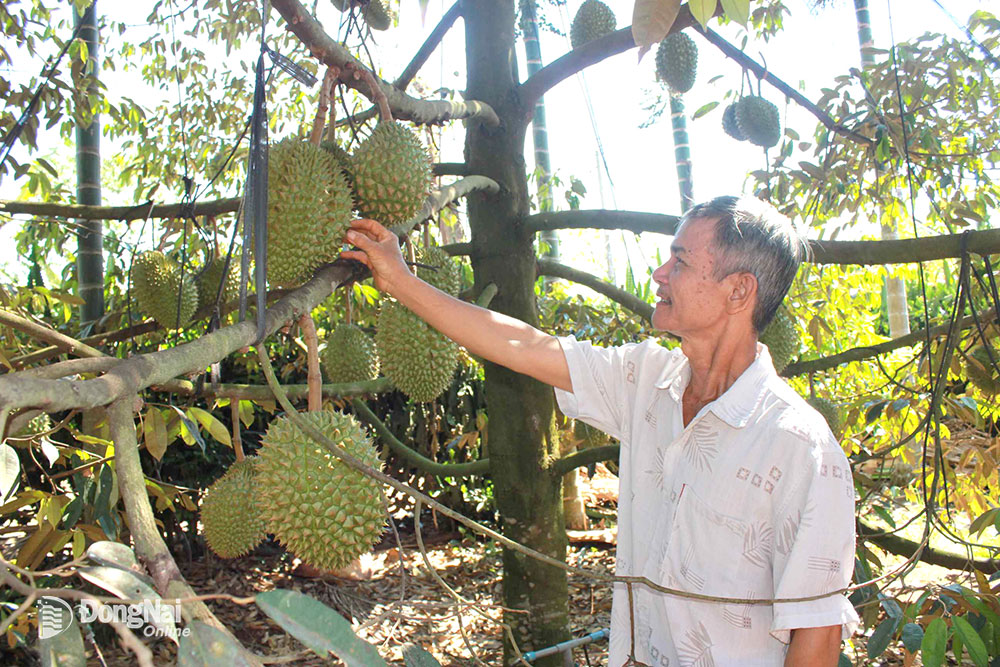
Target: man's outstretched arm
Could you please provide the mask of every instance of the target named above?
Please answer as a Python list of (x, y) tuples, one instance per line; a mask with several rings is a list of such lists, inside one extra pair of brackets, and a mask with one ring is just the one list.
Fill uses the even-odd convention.
[(397, 237), (376, 221), (363, 219), (353, 221), (345, 239), (357, 248), (340, 254), (343, 258), (361, 261), (371, 270), (377, 289), (390, 295), (434, 328), (478, 356), (566, 391), (573, 391), (567, 362), (557, 339), (517, 319), (461, 301), (420, 280), (408, 270), (401, 254)]
[(836, 667), (840, 654), (842, 626), (836, 625), (813, 628), (801, 628), (792, 630), (790, 642), (784, 663), (785, 667)]

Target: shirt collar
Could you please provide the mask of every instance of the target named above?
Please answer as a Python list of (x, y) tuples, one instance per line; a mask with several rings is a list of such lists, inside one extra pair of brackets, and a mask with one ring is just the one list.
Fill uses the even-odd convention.
[[(767, 346), (758, 342), (756, 358), (725, 393), (707, 406), (716, 416), (734, 428), (741, 428), (746, 426), (759, 404), (769, 381), (777, 376)], [(660, 389), (666, 389), (672, 398), (679, 403), (690, 379), (691, 371), (687, 357), (682, 355), (683, 362), (677, 367), (666, 367), (654, 385)]]

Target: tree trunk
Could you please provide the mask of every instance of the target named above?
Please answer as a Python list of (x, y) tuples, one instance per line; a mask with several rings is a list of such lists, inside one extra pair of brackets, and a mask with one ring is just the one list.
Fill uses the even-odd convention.
[[(470, 172), (487, 176), (501, 184), (498, 194), (473, 194), (468, 201), (472, 243), (471, 257), (477, 289), (493, 282), (499, 290), (490, 307), (536, 326), (538, 321), (534, 290), (536, 273), (532, 233), (524, 228), (523, 219), (528, 213), (527, 181), (523, 151), (530, 110), (525, 110), (517, 98), (515, 75), (514, 0), (467, 0), (464, 5), (468, 77), (467, 97), (489, 103), (502, 121), (496, 129), (469, 122), (464, 153)], [(527, 377), (487, 363), (485, 388), (490, 417), (490, 461), (497, 505), (503, 519), (503, 532), (509, 537), (556, 558), (564, 559), (567, 545), (562, 512), (561, 479), (549, 469), (559, 450), (552, 389)], [(504, 606), (529, 613), (504, 613), (521, 650), (543, 648), (567, 639), (567, 581), (565, 572), (504, 549)], [(560, 665), (560, 656), (539, 660), (538, 665)], [(505, 645), (506, 665), (514, 654), (509, 645)]]
[[(79, 204), (99, 206), (101, 202), (100, 120), (98, 113), (90, 114), (90, 105), (98, 92), (97, 83), (99, 39), (96, 17), (96, 0), (82, 16), (75, 14), (77, 22), (81, 25), (80, 36), (87, 48), (87, 60), (83, 71), (90, 77), (86, 91), (77, 91), (76, 143), (77, 199)], [(78, 295), (85, 301), (81, 308), (81, 325), (97, 321), (104, 313), (103, 234), (101, 220), (79, 220), (80, 232), (78, 236), (77, 269)]]

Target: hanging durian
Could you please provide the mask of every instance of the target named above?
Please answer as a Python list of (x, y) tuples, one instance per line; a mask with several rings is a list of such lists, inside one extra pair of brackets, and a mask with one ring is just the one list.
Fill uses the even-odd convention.
[(136, 256), (132, 268), (131, 276), (133, 293), (140, 309), (150, 316), (164, 328), (178, 328), (188, 323), (197, 309), (199, 298), (197, 287), (190, 273), (183, 271), (179, 265), (159, 251), (147, 251)]
[(784, 308), (779, 308), (772, 321), (759, 336), (759, 341), (767, 346), (776, 372), (780, 374), (798, 353), (800, 343), (792, 320), (786, 313)]
[(221, 558), (233, 558), (248, 554), (266, 537), (266, 529), (258, 501), (259, 494), (256, 479), (256, 469), (257, 457), (251, 457), (235, 463), (207, 491), (201, 506), (201, 518), (206, 544)]
[(434, 400), (450, 385), (458, 362), (458, 345), (435, 330), (399, 303), (391, 301), (383, 305), (379, 314), (376, 336), (376, 344), (383, 373), (393, 382), (395, 386), (416, 401), (423, 402)]
[(428, 153), (415, 134), (407, 128), (395, 122), (385, 121), (379, 123), (371, 135), (356, 148), (351, 163), (358, 209), (363, 217), (374, 219), (386, 226), (391, 226), (407, 221), (419, 212), (429, 192), (431, 180), (431, 162)]
[(692, 88), (696, 78), (698, 54), (697, 45), (685, 32), (676, 32), (668, 35), (660, 42), (655, 56), (657, 76), (668, 85), (672, 92), (679, 94), (687, 92)]
[(586, 0), (579, 8), (572, 22), (570, 30), (571, 45), (575, 49), (589, 42), (609, 34), (615, 30), (617, 24), (615, 14), (605, 3), (598, 0)]
[(331, 332), (326, 341), (326, 346), (321, 355), (321, 362), (328, 381), (332, 383), (346, 383), (372, 380), (378, 377), (379, 363), (374, 341), (368, 334), (355, 325), (341, 323)]
[(735, 116), (740, 131), (751, 143), (766, 148), (775, 146), (780, 139), (781, 134), (780, 119), (777, 107), (762, 97), (750, 95), (744, 97), (736, 103)]

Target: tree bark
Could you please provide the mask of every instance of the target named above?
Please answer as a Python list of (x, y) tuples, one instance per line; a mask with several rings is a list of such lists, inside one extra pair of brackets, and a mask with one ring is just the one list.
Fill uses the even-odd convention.
[[(522, 223), (528, 212), (527, 181), (523, 153), (530, 108), (525, 109), (518, 100), (513, 70), (515, 13), (513, 0), (467, 0), (464, 4), (468, 77), (467, 97), (484, 101), (498, 113), (500, 126), (470, 125), (466, 137), (465, 156), (471, 172), (488, 176), (501, 185), (497, 193), (477, 193), (468, 198), (472, 243), (471, 257), (477, 289), (494, 282), (499, 290), (490, 307), (536, 326), (538, 319), (534, 293), (535, 271), (532, 233)], [(565, 558), (567, 542), (563, 522), (560, 476), (552, 472), (551, 463), (558, 458), (558, 440), (554, 420), (553, 390), (527, 377), (487, 363), (485, 388), (490, 417), (490, 464), (497, 502), (506, 536), (560, 560)], [(565, 572), (505, 548), (503, 586), (505, 607), (528, 614), (504, 612), (521, 650), (547, 647), (568, 638), (567, 580)], [(538, 665), (561, 665), (561, 657), (540, 659)], [(505, 644), (505, 665), (515, 656), (510, 645)]]

